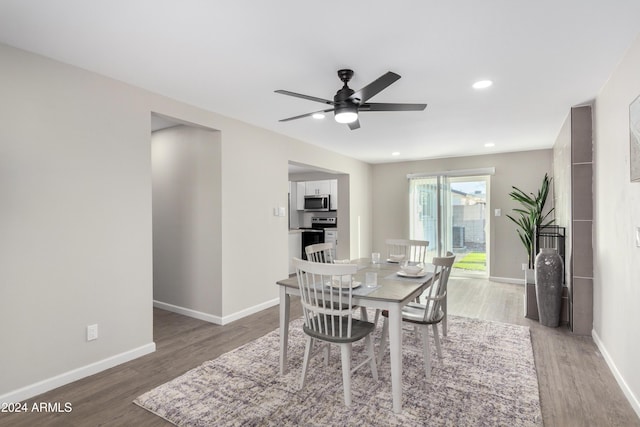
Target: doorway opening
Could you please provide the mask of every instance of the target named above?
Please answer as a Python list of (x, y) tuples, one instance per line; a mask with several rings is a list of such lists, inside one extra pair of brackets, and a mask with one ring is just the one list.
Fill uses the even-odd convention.
[(153, 303), (155, 307), (214, 323), (220, 323), (222, 310), (221, 253), (221, 135), (219, 131), (158, 114), (151, 113), (152, 219), (153, 229)]

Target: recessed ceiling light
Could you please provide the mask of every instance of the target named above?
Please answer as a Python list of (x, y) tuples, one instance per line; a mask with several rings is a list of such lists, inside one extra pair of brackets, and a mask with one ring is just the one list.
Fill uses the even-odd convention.
[(472, 86), (475, 89), (482, 89), (490, 87), (493, 83), (492, 81), (488, 80), (482, 80), (474, 83)]
[(495, 145), (496, 144), (492, 142), (488, 142), (483, 145), (486, 147), (494, 147)]
[(392, 154), (391, 152), (392, 156), (399, 156), (400, 154), (400, 152), (392, 152)]
[(322, 113), (316, 113), (312, 114), (312, 116), (314, 119), (322, 119), (326, 116)]

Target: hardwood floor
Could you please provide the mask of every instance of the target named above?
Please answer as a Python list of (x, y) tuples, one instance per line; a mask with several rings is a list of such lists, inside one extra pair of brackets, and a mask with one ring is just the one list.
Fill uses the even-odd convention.
[[(201, 364), (262, 335), (278, 327), (278, 307), (273, 307), (223, 327), (158, 309), (154, 309), (154, 337), (158, 350), (151, 354), (38, 396), (26, 402), (30, 408), (34, 402), (71, 403), (72, 411), (68, 413), (38, 413), (0, 414), (0, 426), (159, 426), (171, 424), (131, 403), (135, 397)], [(539, 381), (544, 426), (640, 426), (640, 421), (624, 396), (591, 338), (574, 336), (565, 328), (547, 328), (523, 317), (522, 286), (478, 279), (451, 278), (449, 282), (449, 313), (464, 316), (530, 326), (534, 355)], [(292, 301), (292, 317), (299, 317), (300, 307), (298, 301)]]

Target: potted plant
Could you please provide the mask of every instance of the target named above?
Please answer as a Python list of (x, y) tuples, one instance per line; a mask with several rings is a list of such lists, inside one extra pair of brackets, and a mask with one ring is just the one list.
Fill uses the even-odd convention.
[(538, 310), (536, 298), (536, 293), (534, 277), (534, 266), (536, 254), (535, 237), (537, 227), (543, 227), (551, 224), (554, 220), (547, 220), (554, 208), (545, 213), (545, 207), (550, 187), (551, 179), (546, 173), (536, 194), (532, 193), (528, 194), (516, 187), (512, 186), (513, 191), (508, 194), (514, 200), (520, 203), (523, 207), (514, 209), (517, 214), (516, 216), (507, 215), (508, 218), (518, 226), (517, 231), (520, 238), (526, 251), (528, 259), (528, 270), (525, 271), (525, 316), (531, 318), (538, 319)]
[(535, 252), (535, 235), (537, 227), (543, 227), (552, 224), (555, 219), (547, 220), (548, 216), (553, 212), (554, 208), (545, 213), (544, 210), (551, 182), (551, 178), (545, 173), (540, 189), (538, 189), (537, 194), (531, 193), (528, 194), (516, 187), (512, 186), (513, 191), (509, 193), (510, 197), (521, 204), (522, 208), (512, 209), (518, 213), (518, 217), (506, 216), (518, 226), (517, 231), (528, 255), (528, 268), (533, 270), (536, 253)]

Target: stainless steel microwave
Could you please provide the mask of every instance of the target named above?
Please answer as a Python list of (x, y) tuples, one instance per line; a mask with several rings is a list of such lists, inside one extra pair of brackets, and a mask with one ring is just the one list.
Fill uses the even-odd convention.
[(320, 194), (316, 195), (304, 195), (304, 211), (330, 211), (330, 196), (327, 194)]

